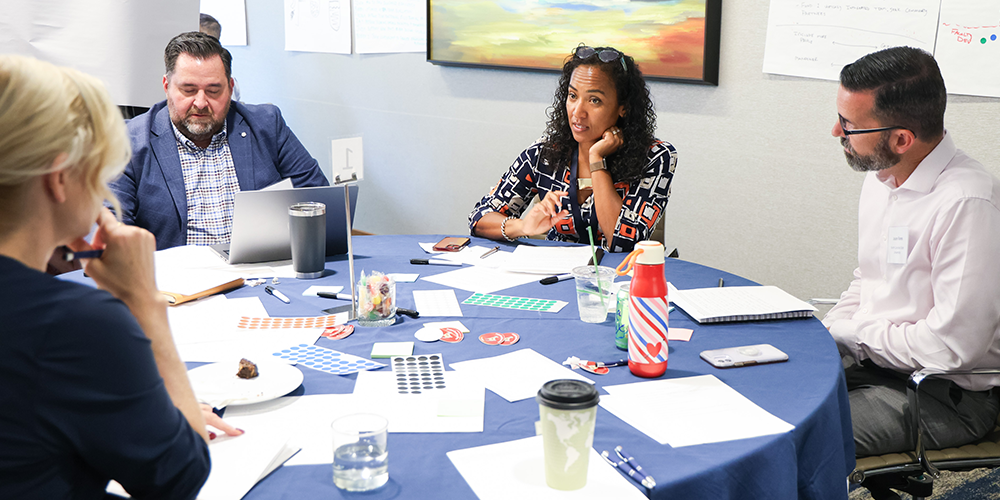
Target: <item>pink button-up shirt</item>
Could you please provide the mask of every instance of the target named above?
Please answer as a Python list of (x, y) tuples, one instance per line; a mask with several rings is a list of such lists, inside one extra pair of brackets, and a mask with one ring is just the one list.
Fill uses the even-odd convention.
[[(877, 365), (907, 373), (923, 368), (964, 370), (1000, 367), (1000, 181), (956, 147), (948, 133), (899, 188), (893, 178), (880, 180), (877, 173), (869, 173), (864, 181), (859, 206), (859, 266), (854, 273), (855, 279), (823, 320), (841, 349), (858, 360), (870, 359)], [(964, 389), (980, 391), (1000, 384), (1000, 377), (989, 376), (967, 377), (951, 377)]]

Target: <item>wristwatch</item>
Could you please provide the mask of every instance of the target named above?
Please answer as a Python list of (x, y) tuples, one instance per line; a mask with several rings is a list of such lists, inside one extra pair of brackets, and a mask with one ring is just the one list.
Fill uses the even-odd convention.
[(602, 170), (607, 170), (606, 159), (602, 158), (600, 162), (594, 162), (590, 163), (590, 172), (594, 172)]

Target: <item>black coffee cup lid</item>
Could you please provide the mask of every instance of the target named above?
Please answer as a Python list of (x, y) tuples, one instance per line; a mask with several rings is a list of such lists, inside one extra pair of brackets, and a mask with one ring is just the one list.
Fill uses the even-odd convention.
[(546, 382), (537, 393), (536, 399), (539, 404), (555, 409), (564, 410), (580, 410), (590, 408), (597, 405), (599, 401), (599, 395), (593, 384), (571, 379), (560, 379)]

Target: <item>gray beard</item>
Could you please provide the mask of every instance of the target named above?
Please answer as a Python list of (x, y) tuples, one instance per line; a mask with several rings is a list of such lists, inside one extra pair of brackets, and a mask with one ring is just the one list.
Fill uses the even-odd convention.
[(883, 132), (877, 145), (873, 153), (869, 155), (858, 155), (849, 142), (847, 137), (841, 137), (841, 143), (847, 150), (844, 151), (845, 157), (849, 166), (856, 171), (860, 172), (881, 171), (890, 168), (899, 163), (901, 156), (892, 152), (889, 146), (888, 141), (889, 133)]

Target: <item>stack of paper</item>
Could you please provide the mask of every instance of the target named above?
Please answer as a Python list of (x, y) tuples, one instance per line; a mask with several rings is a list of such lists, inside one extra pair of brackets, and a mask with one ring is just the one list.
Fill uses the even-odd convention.
[(685, 290), (669, 289), (669, 296), (672, 302), (679, 307), (699, 323), (707, 323), (733, 321), (748, 321), (812, 316), (817, 309), (811, 305), (774, 286), (739, 286), (737, 287), (717, 287)]
[[(211, 442), (209, 446), (211, 469), (209, 476), (198, 495), (198, 500), (239, 500), (260, 480), (283, 463), (297, 448), (285, 446), (289, 437), (284, 433), (261, 433), (248, 431), (240, 436), (231, 437), (223, 434)], [(126, 497), (130, 496), (119, 483), (111, 481), (107, 488), (107, 492)]]
[(591, 247), (584, 246), (538, 247), (524, 245), (519, 245), (501, 268), (506, 271), (537, 274), (552, 275), (571, 273), (574, 267), (587, 265), (592, 256)]
[(643, 382), (603, 387), (610, 395), (600, 397), (600, 405), (630, 425), (658, 442), (676, 447), (733, 440), (787, 432), (794, 427), (764, 410), (742, 395), (712, 375), (690, 377)]

